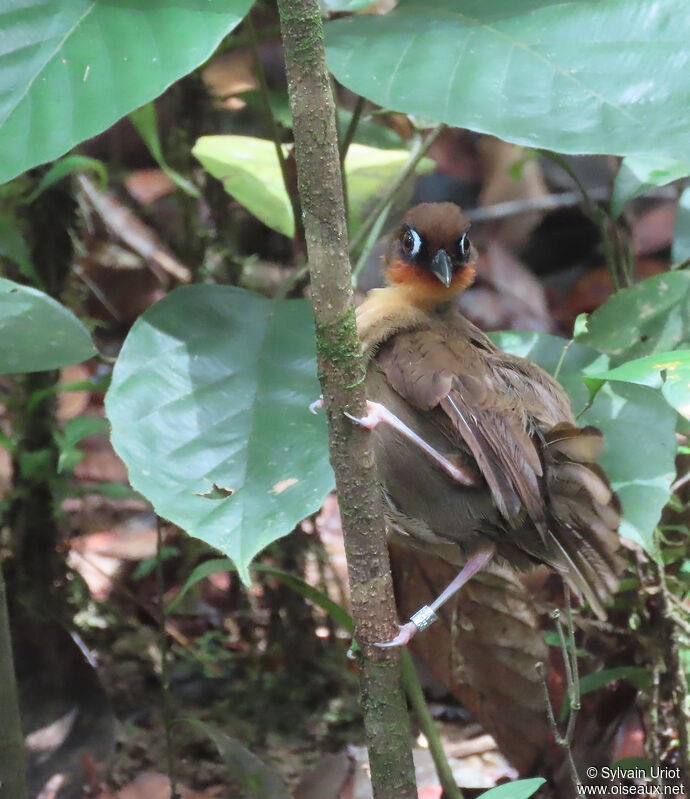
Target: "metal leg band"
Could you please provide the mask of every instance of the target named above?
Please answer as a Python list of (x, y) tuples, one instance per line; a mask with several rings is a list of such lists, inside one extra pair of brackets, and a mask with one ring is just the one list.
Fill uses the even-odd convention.
[(411, 616), (411, 620), (420, 631), (426, 629), (438, 619), (437, 615), (431, 607), (427, 605), (422, 607)]

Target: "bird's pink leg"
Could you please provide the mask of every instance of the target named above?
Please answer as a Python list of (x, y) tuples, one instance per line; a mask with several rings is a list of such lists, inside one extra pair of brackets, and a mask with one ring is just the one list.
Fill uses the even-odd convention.
[(447, 601), (473, 576), (487, 565), (495, 553), (494, 545), (490, 546), (476, 553), (469, 558), (458, 575), (454, 579), (434, 601), (431, 605), (424, 606), (417, 611), (406, 624), (400, 626), (400, 630), (397, 636), (390, 641), (376, 644), (376, 646), (384, 648), (405, 645), (420, 630), (427, 629), (437, 618), (436, 611)]
[(346, 417), (370, 430), (375, 428), (381, 422), (387, 423), (405, 436), (419, 447), (442, 469), (454, 480), (462, 485), (469, 486), (477, 486), (476, 477), (473, 473), (458, 466), (440, 453), (383, 405), (377, 402), (367, 401), (367, 416), (359, 418), (345, 412)]

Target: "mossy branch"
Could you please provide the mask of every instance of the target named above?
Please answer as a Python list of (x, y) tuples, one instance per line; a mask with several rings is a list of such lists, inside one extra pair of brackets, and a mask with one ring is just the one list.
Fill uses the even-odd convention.
[(342, 515), (356, 637), (362, 652), (361, 669), (362, 704), (375, 799), (412, 799), (416, 798), (409, 720), (401, 688), (398, 654), (372, 645), (395, 635), (395, 611), (381, 503), (368, 432), (351, 424), (343, 414), (346, 409), (359, 416), (365, 413), (364, 371), (355, 321), (334, 104), (324, 53), (322, 23), (317, 0), (278, 0), (293, 123), (300, 200), (302, 208), (317, 331), (318, 365), (329, 429), (329, 443)]

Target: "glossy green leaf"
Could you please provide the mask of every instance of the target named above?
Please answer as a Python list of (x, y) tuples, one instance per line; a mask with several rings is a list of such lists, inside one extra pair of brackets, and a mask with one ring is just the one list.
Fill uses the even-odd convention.
[(680, 196), (674, 229), (674, 238), (672, 248), (672, 263), (677, 266), (690, 259), (690, 187), (687, 187)]
[(119, 118), (155, 98), (179, 78), (190, 72), (209, 57), (223, 37), (239, 23), (251, 6), (251, 0), (123, 0), (114, 3), (91, 0), (6, 0), (0, 6), (0, 183), (8, 180), (31, 167), (58, 157), (83, 140), (103, 131)]
[(128, 467), (131, 485), (151, 501), (157, 512), (230, 557), (246, 582), (250, 560), (272, 541), (289, 533), (300, 520), (318, 508), (335, 481), (329, 465), (324, 416), (309, 414), (308, 405), (320, 392), (316, 375), (312, 312), (309, 302), (297, 300), (272, 301), (241, 289), (211, 285), (178, 288), (144, 313), (133, 326), (116, 364), (106, 403), (115, 448)]
[(359, 15), (326, 24), (327, 59), (336, 78), (351, 90), (387, 108), (494, 135), (511, 142), (568, 153), (660, 154), (674, 158), (686, 158), (690, 119), (683, 111), (690, 103), (690, 20), (684, 0), (582, 0), (572, 3), (519, 0), (403, 0), (387, 15)]
[(289, 237), (294, 236), (295, 228), (292, 207), (284, 183), (273, 141), (244, 136), (228, 135), (203, 136), (195, 144), (192, 153), (212, 175), (222, 181), (225, 190), (267, 226)]
[(155, 105), (151, 102), (134, 111), (128, 116), (136, 128), (153, 157), (159, 166), (177, 187), (193, 198), (198, 198), (202, 195), (195, 186), (167, 163), (164, 157), (158, 131), (158, 123)]
[[(619, 533), (639, 544), (648, 552), (654, 552), (654, 531), (662, 510), (669, 498), (669, 487), (675, 475), (676, 440), (675, 436), (676, 414), (657, 391), (648, 387), (621, 383), (607, 383), (597, 393), (591, 406), (578, 417), (578, 424), (591, 424), (601, 429), (605, 438), (605, 450), (600, 461), (623, 505), (623, 519)], [(607, 358), (593, 349), (550, 335), (538, 333), (520, 333), (511, 331), (490, 334), (495, 343), (506, 351), (529, 358), (557, 377), (568, 393), (574, 412), (578, 415), (586, 406), (589, 393), (582, 379), (584, 373), (600, 373), (608, 367)], [(640, 436), (639, 430), (654, 428), (654, 436)]]
[(690, 350), (677, 350), (673, 352), (661, 353), (627, 362), (613, 369), (591, 375), (591, 377), (604, 380), (616, 380), (659, 388), (669, 404), (685, 417), (690, 419)]
[(586, 331), (577, 336), (578, 343), (593, 347), (610, 355), (613, 365), (657, 352), (666, 352), (690, 344), (690, 271), (676, 271), (654, 276), (618, 292), (588, 317)]
[(614, 219), (619, 217), (626, 203), (639, 196), (651, 188), (664, 185), (690, 175), (690, 165), (687, 161), (658, 156), (629, 156), (623, 160), (614, 182), (613, 191), (611, 199), (611, 212)]
[(3, 342), (0, 352), (0, 374), (34, 372), (61, 368), (65, 366), (82, 362), (97, 353), (90, 336), (82, 323), (65, 307), (43, 292), (0, 277), (0, 338)]
[(491, 789), (481, 794), (477, 799), (527, 799), (535, 794), (538, 789), (545, 783), (545, 779), (541, 778), (530, 778), (506, 783)]

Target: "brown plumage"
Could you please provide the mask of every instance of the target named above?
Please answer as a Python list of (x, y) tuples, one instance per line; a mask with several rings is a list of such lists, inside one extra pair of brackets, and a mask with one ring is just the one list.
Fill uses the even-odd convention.
[(427, 449), (440, 455), (436, 460), (392, 425), (372, 423), (378, 472), (390, 527), (414, 545), (436, 550), (450, 561), (460, 564), (487, 549), (518, 569), (542, 562), (559, 571), (602, 617), (603, 607), (617, 583), (619, 504), (602, 469), (595, 464), (603, 448), (603, 435), (593, 427), (577, 428), (564, 388), (533, 362), (499, 351), (481, 331), (452, 309), (452, 298), (473, 282), (475, 255), (467, 234), (469, 223), (455, 204), (423, 204), (410, 210), (391, 239), (385, 257), (389, 287), (371, 291), (358, 311), (358, 326), (368, 361), (366, 383), (368, 400), (378, 403), (424, 440)]

